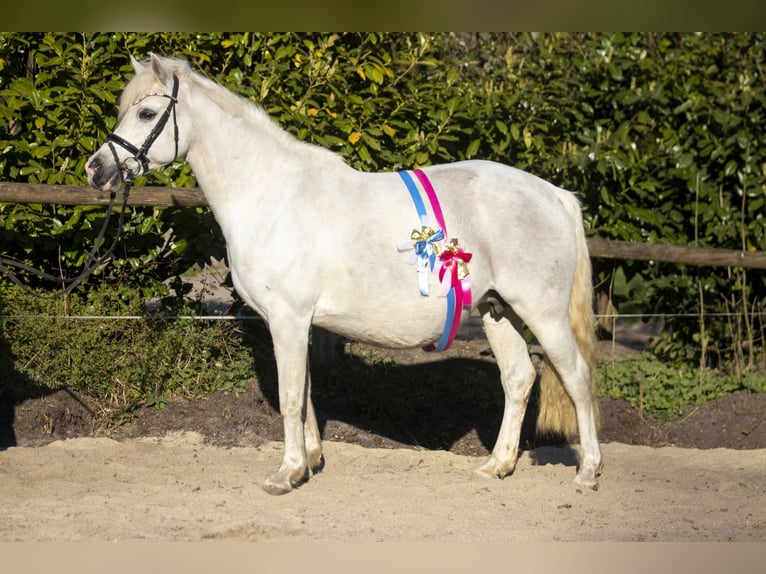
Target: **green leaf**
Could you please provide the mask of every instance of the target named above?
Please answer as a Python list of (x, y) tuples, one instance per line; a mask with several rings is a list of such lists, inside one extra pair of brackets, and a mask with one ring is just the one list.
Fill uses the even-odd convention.
[(466, 151), (466, 158), (470, 158), (476, 155), (477, 152), (481, 143), (481, 139), (474, 139), (469, 145)]

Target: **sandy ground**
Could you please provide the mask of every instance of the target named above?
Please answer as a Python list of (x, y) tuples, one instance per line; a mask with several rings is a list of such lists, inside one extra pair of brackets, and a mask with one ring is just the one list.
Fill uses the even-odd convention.
[(119, 442), (106, 438), (78, 438), (54, 442), (42, 448), (16, 447), (0, 452), (0, 541), (219, 541), (516, 541), (766, 541), (766, 449), (754, 450), (655, 448), (612, 443), (603, 445), (606, 467), (598, 492), (585, 491), (574, 485), (575, 457), (573, 449), (546, 447), (524, 453), (514, 475), (502, 481), (484, 479), (471, 474), (482, 459), (439, 451), (403, 449), (376, 449), (325, 441), (326, 467), (309, 482), (285, 497), (270, 497), (261, 488), (262, 479), (280, 463), (281, 443), (271, 443), (258, 447), (224, 447), (207, 445), (199, 434), (186, 432), (159, 438), (142, 438)]

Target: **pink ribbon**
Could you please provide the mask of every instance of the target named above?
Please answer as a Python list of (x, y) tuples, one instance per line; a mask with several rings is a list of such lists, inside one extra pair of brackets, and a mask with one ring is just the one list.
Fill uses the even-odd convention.
[(454, 243), (449, 245), (440, 253), (439, 259), (443, 262), (439, 272), (439, 277), (441, 284), (441, 295), (444, 296), (452, 288), (458, 289), (462, 291), (462, 306), (470, 306), (472, 303), (472, 297), (470, 283), (468, 276), (467, 263), (472, 259), (472, 254), (465, 251)]
[[(454, 308), (452, 317), (448, 319), (445, 329), (450, 331), (445, 345), (441, 341), (438, 347), (433, 345), (426, 347), (427, 350), (444, 350), (450, 346), (454, 340), (460, 323), (460, 317), (464, 307), (470, 307), (472, 303), (472, 295), (467, 265), (473, 256), (457, 245), (457, 239), (453, 238), (443, 249), (439, 254), (442, 265), (439, 271), (439, 277), (441, 284), (441, 296), (447, 296), (453, 288), (454, 297)], [(449, 237), (441, 206), (434, 189), (425, 173), (418, 169), (412, 170), (420, 182), (429, 200), (436, 222), (443, 232), (445, 238)]]

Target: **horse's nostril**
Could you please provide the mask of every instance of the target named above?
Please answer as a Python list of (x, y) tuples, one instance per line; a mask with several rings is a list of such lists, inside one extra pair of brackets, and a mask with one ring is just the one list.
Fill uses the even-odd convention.
[(94, 172), (99, 170), (102, 166), (102, 162), (99, 158), (94, 158), (89, 162), (87, 167)]

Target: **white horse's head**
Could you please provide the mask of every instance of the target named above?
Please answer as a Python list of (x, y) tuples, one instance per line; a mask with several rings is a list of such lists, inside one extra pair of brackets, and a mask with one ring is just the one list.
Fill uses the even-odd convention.
[(141, 63), (131, 57), (131, 61), (136, 74), (126, 87), (121, 97), (118, 126), (86, 164), (86, 172), (91, 185), (105, 191), (118, 187), (123, 180), (131, 180), (157, 167), (171, 163), (177, 158), (184, 158), (188, 147), (187, 130), (183, 130), (182, 119), (177, 110), (180, 77), (185, 77), (190, 70), (188, 64), (176, 60), (162, 59), (152, 54), (149, 62)]

